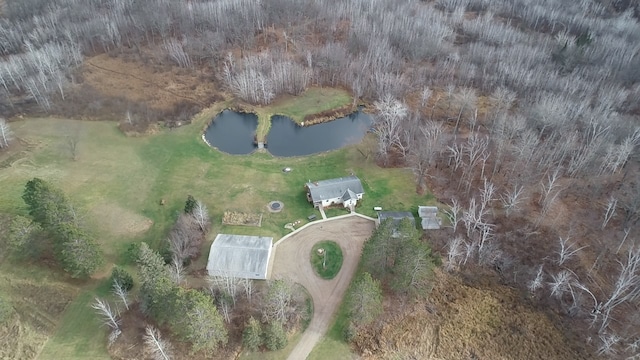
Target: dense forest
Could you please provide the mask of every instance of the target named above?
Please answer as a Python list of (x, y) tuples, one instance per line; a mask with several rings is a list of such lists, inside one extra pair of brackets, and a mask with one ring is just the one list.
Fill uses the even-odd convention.
[[(418, 193), (430, 189), (446, 206), (450, 228), (429, 239), (447, 271), (469, 278), (488, 276), (521, 290), (528, 300), (559, 315), (567, 328), (581, 334), (582, 341), (600, 355), (635, 359), (640, 353), (640, 318), (637, 311), (640, 299), (640, 173), (637, 150), (640, 143), (640, 6), (631, 0), (438, 0), (432, 1), (398, 0), (190, 0), (4, 0), (0, 20), (0, 112), (7, 118), (21, 114), (56, 114), (80, 118), (96, 116), (104, 99), (83, 85), (81, 71), (87, 59), (100, 54), (175, 67), (202, 74), (202, 80), (215, 83), (221, 92), (254, 104), (269, 104), (282, 95), (298, 95), (311, 86), (340, 87), (350, 91), (355, 105), (365, 104), (376, 115), (377, 161), (383, 167), (408, 167), (414, 171)], [(185, 98), (185, 105), (165, 113), (126, 101), (113, 120), (145, 124), (188, 117), (207, 104)], [(11, 123), (0, 119), (0, 150), (11, 145)]]

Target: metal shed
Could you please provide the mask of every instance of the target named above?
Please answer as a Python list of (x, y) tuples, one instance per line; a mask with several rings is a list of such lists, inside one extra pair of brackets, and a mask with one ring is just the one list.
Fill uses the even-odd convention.
[(257, 279), (266, 279), (269, 260), (271, 253), (273, 238), (256, 236), (224, 234), (218, 234), (212, 244), (208, 260), (207, 269), (209, 275), (228, 275), (240, 278)]

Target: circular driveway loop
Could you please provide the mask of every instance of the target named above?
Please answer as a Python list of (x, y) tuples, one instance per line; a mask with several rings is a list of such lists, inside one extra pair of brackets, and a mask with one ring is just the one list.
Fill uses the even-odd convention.
[[(373, 221), (357, 216), (350, 216), (345, 218), (318, 222), (304, 229), (278, 244), (275, 250), (271, 279), (289, 278), (305, 287), (312, 297), (314, 309), (312, 320), (296, 346), (289, 355), (288, 360), (305, 360), (314, 347), (326, 332), (349, 286), (359, 262), (363, 244), (367, 238), (371, 236), (375, 226)], [(344, 257), (342, 268), (334, 279), (328, 280), (322, 279), (316, 275), (309, 261), (310, 254), (313, 244), (323, 240), (332, 240), (339, 244), (342, 249)]]

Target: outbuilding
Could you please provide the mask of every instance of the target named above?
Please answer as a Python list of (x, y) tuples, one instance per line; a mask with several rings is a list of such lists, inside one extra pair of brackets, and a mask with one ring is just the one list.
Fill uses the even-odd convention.
[(231, 276), (239, 278), (256, 279), (266, 279), (269, 260), (271, 254), (273, 238), (256, 236), (224, 234), (218, 234), (212, 244), (211, 247), (207, 265), (208, 274), (212, 276)]

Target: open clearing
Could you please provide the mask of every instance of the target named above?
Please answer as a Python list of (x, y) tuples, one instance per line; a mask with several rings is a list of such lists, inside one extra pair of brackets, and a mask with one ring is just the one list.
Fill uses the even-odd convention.
[[(287, 359), (295, 360), (306, 359), (317, 343), (327, 331), (357, 268), (359, 262), (363, 244), (373, 231), (374, 227), (373, 221), (356, 216), (351, 216), (339, 219), (332, 219), (313, 224), (279, 243), (275, 248), (273, 259), (273, 268), (271, 278), (290, 278), (305, 287), (313, 299), (314, 313), (311, 322), (298, 343), (289, 355)], [(319, 278), (307, 258), (316, 242), (329, 239), (339, 244), (343, 251), (344, 258), (342, 268), (335, 278), (328, 280)]]
[[(266, 153), (257, 153), (247, 156), (226, 155), (207, 146), (201, 139), (202, 131), (214, 115), (231, 104), (219, 103), (198, 115), (190, 125), (138, 138), (125, 137), (114, 122), (82, 121), (52, 118), (30, 119), (10, 123), (17, 137), (16, 147), (0, 154), (0, 214), (28, 214), (21, 197), (25, 182), (34, 177), (39, 177), (61, 187), (82, 213), (82, 219), (95, 235), (106, 255), (106, 264), (99, 274), (106, 274), (114, 264), (131, 267), (125, 256), (126, 248), (133, 242), (145, 241), (156, 247), (162, 243), (189, 193), (208, 206), (212, 220), (212, 235), (203, 245), (202, 256), (191, 265), (190, 270), (196, 272), (204, 269), (211, 242), (217, 233), (269, 236), (277, 239), (289, 232), (283, 225), (302, 219), (304, 225), (309, 214), (321, 215), (306, 200), (304, 185), (308, 180), (338, 177), (354, 173), (363, 179), (366, 195), (358, 211), (373, 217), (373, 206), (416, 211), (418, 205), (436, 203), (431, 195), (416, 195), (411, 171), (404, 169), (381, 169), (374, 164), (372, 153), (374, 145), (370, 140), (344, 149), (307, 157), (289, 158), (275, 158)], [(88, 355), (94, 358), (107, 358), (106, 331), (100, 325), (89, 305), (95, 295), (109, 298), (101, 276), (85, 281), (72, 281), (69, 304), (59, 316), (54, 317), (49, 340), (34, 351), (41, 351), (43, 358), (86, 359)], [(48, 262), (14, 264), (6, 260), (0, 270), (9, 277), (16, 272), (33, 271), (56, 274), (60, 282), (68, 281), (64, 275), (52, 270), (53, 264)], [(221, 225), (224, 211), (251, 213), (263, 212), (262, 227), (231, 226)], [(67, 143), (69, 133), (78, 133), (78, 157), (73, 161)], [(276, 198), (286, 204), (280, 213), (264, 212), (264, 205)], [(282, 173), (282, 167), (292, 167), (291, 173)], [(308, 250), (303, 258), (308, 264)]]

